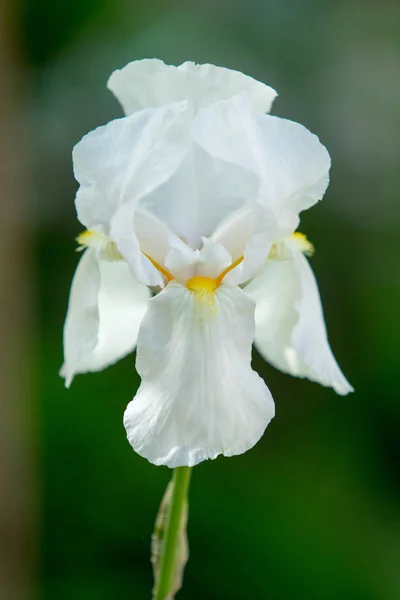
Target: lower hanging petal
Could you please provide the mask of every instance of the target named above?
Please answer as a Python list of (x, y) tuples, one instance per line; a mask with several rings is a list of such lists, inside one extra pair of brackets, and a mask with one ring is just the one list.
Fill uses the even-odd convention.
[(64, 363), (60, 371), (60, 375), (65, 378), (65, 383), (68, 388), (75, 374), (78, 372), (79, 366), (93, 350), (98, 342), (99, 320), (99, 312), (98, 299), (100, 287), (100, 272), (96, 249), (89, 248), (82, 255), (75, 272), (71, 287), (67, 314), (64, 326), (63, 339)]
[(60, 373), (66, 380), (68, 387), (76, 374), (101, 370), (116, 362), (135, 349), (139, 327), (145, 313), (150, 293), (146, 287), (135, 280), (126, 262), (122, 260), (111, 261), (98, 259), (96, 251), (88, 248), (82, 257), (76, 271), (72, 285), (67, 315), (64, 328), (64, 364)]
[(315, 277), (307, 260), (301, 252), (293, 253), (293, 258), (284, 260), (268, 260), (260, 274), (245, 288), (245, 292), (256, 302), (256, 328), (255, 345), (266, 360), (281, 370), (295, 376), (304, 377), (334, 389), (340, 396), (354, 391), (342, 373), (333, 355), (328, 340), (321, 302)]
[(254, 336), (254, 303), (237, 287), (222, 285), (213, 293), (193, 292), (176, 282), (171, 282), (163, 291), (151, 300), (139, 333), (137, 353), (137, 369), (142, 379), (137, 395), (128, 406), (124, 418), (128, 439), (134, 450), (156, 465), (166, 465), (172, 468), (179, 466), (193, 466), (208, 458), (215, 459), (220, 453), (229, 456), (244, 453), (258, 441), (274, 414), (274, 404), (270, 393), (264, 382), (251, 367), (251, 347)]

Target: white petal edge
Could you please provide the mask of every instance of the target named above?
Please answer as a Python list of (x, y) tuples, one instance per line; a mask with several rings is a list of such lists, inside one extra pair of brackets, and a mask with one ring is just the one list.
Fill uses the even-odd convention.
[(143, 381), (136, 395), (125, 411), (124, 422), (128, 439), (134, 450), (156, 465), (166, 465), (171, 468), (179, 466), (193, 466), (206, 459), (213, 459), (220, 455), (231, 456), (245, 452), (259, 440), (274, 414), (274, 404), (270, 393), (263, 380), (251, 368), (251, 347), (254, 335), (254, 304), (239, 288), (222, 285), (215, 294), (215, 303), (199, 300), (194, 294), (178, 283), (172, 281), (162, 292), (151, 300), (139, 333), (136, 366)]
[(261, 355), (277, 368), (294, 376), (303, 377), (332, 388), (340, 395), (345, 395), (353, 390), (341, 371), (333, 355), (328, 340), (320, 297), (316, 281), (310, 265), (302, 253), (296, 253), (293, 259), (279, 260), (268, 260), (260, 274), (245, 288), (245, 292), (256, 302), (255, 318), (256, 322), (255, 344)]
[(150, 295), (149, 290), (134, 279), (126, 262), (98, 260), (95, 250), (89, 248), (83, 255), (79, 263), (72, 283), (69, 304), (64, 329), (64, 364), (60, 372), (65, 379), (67, 388), (76, 374), (103, 370), (135, 349), (139, 327), (145, 313)]
[(318, 138), (303, 126), (292, 121), (269, 115), (254, 115), (246, 94), (241, 94), (229, 101), (219, 102), (200, 111), (192, 125), (192, 137), (202, 147), (214, 157), (236, 165), (255, 173), (263, 181), (258, 199), (263, 206), (274, 211), (279, 221), (278, 239), (293, 232), (299, 221), (298, 215), (301, 211), (309, 208), (323, 197), (329, 182), (330, 156)]
[(66, 387), (69, 387), (75, 374), (79, 371), (79, 366), (97, 345), (99, 328), (99, 311), (98, 300), (100, 288), (100, 270), (96, 249), (88, 248), (79, 260), (72, 282), (66, 318), (64, 326), (63, 339), (64, 363), (60, 371), (60, 375), (65, 378)]
[(315, 277), (307, 258), (300, 252), (295, 258), (297, 273), (300, 280), (301, 294), (295, 305), (299, 315), (299, 320), (294, 329), (292, 337), (293, 347), (309, 367), (317, 382), (330, 386), (340, 395), (345, 395), (354, 390), (342, 373), (329, 345), (321, 300)]
[(136, 203), (170, 178), (178, 167), (186, 151), (187, 141), (187, 104), (183, 102), (162, 108), (145, 110), (128, 117), (117, 119), (89, 133), (74, 147), (73, 153), (74, 175), (80, 185), (76, 197), (76, 206), (78, 218), (87, 229), (100, 229), (108, 236), (111, 218), (119, 207), (128, 202)]
[(177, 67), (169, 65), (158, 59), (145, 59), (129, 63), (121, 69), (114, 71), (109, 78), (107, 86), (120, 102), (126, 114), (131, 114), (144, 108), (158, 107), (182, 100), (189, 100), (196, 110), (217, 101), (227, 99), (242, 91), (247, 91), (251, 99), (253, 109), (257, 112), (269, 112), (277, 93), (270, 87), (240, 72), (229, 69), (208, 64), (199, 65), (189, 61)]

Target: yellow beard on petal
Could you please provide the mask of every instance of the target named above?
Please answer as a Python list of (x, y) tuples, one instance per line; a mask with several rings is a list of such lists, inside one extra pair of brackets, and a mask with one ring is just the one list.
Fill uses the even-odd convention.
[(186, 288), (198, 294), (206, 295), (213, 292), (217, 289), (218, 285), (217, 280), (206, 276), (196, 276), (186, 281)]
[(76, 241), (79, 245), (76, 251), (81, 251), (90, 246), (92, 246), (96, 243), (100, 243), (108, 241), (105, 235), (99, 232), (91, 230), (85, 230), (76, 237)]
[(294, 233), (280, 241), (273, 244), (270, 251), (268, 258), (270, 260), (281, 259), (285, 257), (285, 243), (292, 247), (294, 246), (297, 250), (299, 250), (304, 254), (310, 257), (315, 253), (315, 249), (313, 244), (309, 241), (305, 235), (300, 232), (294, 232)]
[(309, 256), (311, 256), (315, 253), (315, 249), (313, 244), (309, 241), (305, 235), (300, 232), (296, 232), (292, 234), (291, 239), (297, 243), (295, 244), (298, 244), (300, 250), (305, 254)]
[(233, 262), (230, 266), (223, 270), (217, 278), (213, 278), (205, 276), (196, 276), (187, 280), (185, 284), (186, 288), (195, 294), (198, 300), (204, 300), (208, 303), (213, 303), (214, 301), (213, 295), (215, 291), (221, 284), (226, 274), (236, 267), (243, 261), (244, 257), (242, 255), (240, 258)]
[(218, 286), (215, 279), (209, 277), (203, 276), (196, 276), (186, 281), (186, 288), (194, 294), (196, 299), (207, 304), (210, 308), (215, 308), (215, 304), (214, 293)]
[(193, 295), (195, 302), (196, 320), (201, 322), (208, 319), (211, 315), (216, 313), (217, 308), (215, 296), (215, 292), (219, 286), (217, 280), (206, 276), (194, 276), (186, 281), (185, 286)]
[(76, 240), (79, 245), (76, 251), (80, 252), (90, 247), (96, 247), (102, 250), (105, 259), (111, 261), (119, 261), (124, 259), (118, 250), (115, 242), (111, 240), (108, 236), (100, 232), (92, 230), (86, 230), (76, 237)]

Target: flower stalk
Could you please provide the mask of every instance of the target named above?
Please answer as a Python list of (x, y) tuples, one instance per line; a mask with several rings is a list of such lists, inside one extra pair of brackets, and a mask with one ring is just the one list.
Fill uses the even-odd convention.
[[(153, 560), (155, 569), (155, 585), (153, 591), (153, 600), (172, 600), (176, 592), (181, 586), (183, 571), (187, 558), (186, 530), (187, 510), (187, 501), (191, 472), (191, 467), (179, 467), (174, 469), (172, 480), (168, 487), (160, 508), (159, 517), (156, 522), (156, 529), (153, 538), (158, 537), (157, 528), (161, 526), (162, 530), (162, 539), (158, 540), (160, 544), (160, 557), (154, 556), (154, 545), (153, 549)], [(165, 522), (165, 526), (158, 522), (159, 518)]]

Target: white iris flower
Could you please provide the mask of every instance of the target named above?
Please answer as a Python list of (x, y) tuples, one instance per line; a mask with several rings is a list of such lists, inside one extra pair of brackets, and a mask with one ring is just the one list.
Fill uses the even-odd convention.
[(109, 85), (128, 115), (90, 133), (74, 148), (74, 171), (80, 186), (76, 199), (77, 214), (86, 231), (77, 238), (84, 252), (74, 277), (64, 332), (64, 363), (62, 372), (68, 386), (75, 374), (103, 369), (137, 347), (136, 367), (142, 381), (137, 394), (127, 408), (124, 421), (130, 443), (136, 451), (156, 465), (192, 466), (206, 459), (243, 453), (257, 443), (274, 414), (274, 402), (264, 382), (251, 367), (251, 347), (254, 340), (260, 353), (280, 370), (333, 387), (341, 395), (353, 390), (339, 369), (329, 346), (317, 284), (305, 255), (312, 253), (312, 245), (298, 232), (299, 214), (322, 198), (329, 181), (330, 157), (322, 143), (303, 126), (267, 114), (276, 95), (273, 89), (240, 73), (215, 66), (186, 63), (176, 68), (154, 59), (134, 62), (111, 75)]

